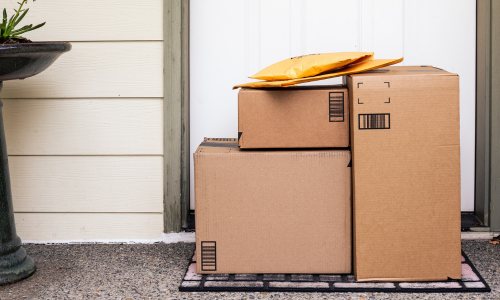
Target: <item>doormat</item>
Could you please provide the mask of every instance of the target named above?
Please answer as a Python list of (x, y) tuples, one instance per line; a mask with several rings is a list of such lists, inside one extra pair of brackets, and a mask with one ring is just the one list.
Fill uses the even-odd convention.
[(462, 279), (433, 282), (367, 282), (357, 283), (353, 275), (319, 274), (196, 274), (196, 254), (192, 257), (178, 291), (185, 292), (310, 292), (372, 292), (427, 293), (489, 292), (490, 288), (462, 250)]

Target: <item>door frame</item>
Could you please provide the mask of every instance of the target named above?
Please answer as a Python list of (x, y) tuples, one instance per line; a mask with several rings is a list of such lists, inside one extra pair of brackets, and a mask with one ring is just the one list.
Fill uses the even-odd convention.
[[(164, 232), (180, 232), (182, 227), (186, 227), (189, 215), (190, 183), (189, 85), (189, 0), (164, 0), (164, 145)], [(486, 0), (476, 0), (476, 129), (475, 174), (475, 215), (493, 231), (500, 231), (500, 66), (500, 1)]]
[(187, 226), (189, 211), (190, 175), (189, 92), (189, 0), (164, 0), (164, 85), (164, 202), (164, 232), (180, 232), (183, 227)]
[(500, 231), (500, 100), (500, 2), (491, 0), (476, 0), (476, 7), (476, 126), (475, 203), (475, 214), (483, 224), (489, 227), (491, 231)]

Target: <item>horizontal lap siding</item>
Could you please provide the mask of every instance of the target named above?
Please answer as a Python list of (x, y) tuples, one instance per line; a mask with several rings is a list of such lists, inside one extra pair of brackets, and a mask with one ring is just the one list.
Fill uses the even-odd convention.
[(162, 213), (60, 213), (16, 213), (15, 216), (17, 233), (23, 240), (36, 241), (86, 240), (109, 239), (159, 239), (161, 236), (161, 229), (163, 226), (163, 217)]
[(164, 159), (160, 156), (10, 156), (9, 161), (11, 172), (11, 182), (14, 201), (14, 208), (16, 212), (152, 212), (162, 213), (162, 202), (157, 200), (162, 198), (163, 192), (163, 173), (162, 164)]
[[(48, 1), (30, 2), (27, 7), (31, 9), (25, 19), (30, 24), (46, 23), (42, 29), (37, 30), (25, 35), (34, 41), (129, 41), (133, 40), (140, 41), (163, 40), (162, 22), (163, 18), (163, 10), (162, 1), (152, 0), (139, 1), (133, 0), (87, 0), (83, 1), (52, 0)], [(4, 6), (8, 8), (17, 8), (16, 0), (8, 0)]]
[(101, 98), (99, 99), (4, 99), (5, 129), (8, 142), (8, 154), (13, 155), (158, 155), (163, 155), (163, 142), (161, 137), (163, 133), (162, 120), (163, 98), (145, 98), (109, 99)]
[(163, 42), (159, 41), (151, 42), (94, 42), (90, 43), (78, 42), (71, 43), (73, 47), (71, 51), (63, 54), (50, 68), (38, 75), (24, 80), (18, 80), (5, 82), (4, 89), (2, 93), (2, 98), (79, 98), (128, 97), (163, 97)]
[[(27, 4), (30, 9), (25, 21), (36, 24), (47, 20), (46, 26), (24, 35), (35, 41), (72, 41), (72, 51), (62, 55), (49, 69), (34, 77), (18, 81), (6, 81), (0, 96), (4, 104), (3, 110), (11, 176), (13, 199), (17, 230), (21, 239), (30, 241), (120, 239), (158, 239), (163, 229), (163, 5), (160, 0), (142, 2), (122, 0), (76, 2), (64, 0), (52, 0), (47, 2), (39, 1)], [(9, 0), (11, 7), (15, 7), (15, 1)]]

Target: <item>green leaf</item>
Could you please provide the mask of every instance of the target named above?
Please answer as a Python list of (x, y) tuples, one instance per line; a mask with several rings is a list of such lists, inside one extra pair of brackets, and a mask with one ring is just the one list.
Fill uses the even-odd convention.
[(4, 7), (3, 14), (3, 18), (2, 27), (5, 28), (7, 24), (7, 15), (6, 10)]
[(30, 29), (32, 26), (32, 24), (24, 26), (22, 28), (15, 30), (14, 30), (10, 33), (13, 34), (13, 35), (19, 32), (23, 31), (27, 29)]
[(12, 15), (9, 20), (8, 23), (8, 24), (12, 24), (13, 22), (13, 18), (14, 20), (15, 15)]
[[(28, 29), (22, 30), (24, 31), (17, 32), (14, 34), (11, 35), (13, 36), (18, 35), (26, 32), (34, 30), (43, 26), (46, 22), (39, 24), (31, 28), (31, 27)], [(30, 24), (29, 26), (31, 26)]]
[(30, 9), (26, 9), (22, 15), (18, 17), (20, 18), (16, 19), (18, 20), (14, 22), (13, 27), (17, 26), (20, 22), (25, 16), (29, 10)]
[(0, 36), (2, 37), (6, 36), (7, 22), (7, 16), (6, 9), (4, 9), (3, 12), (3, 21), (0, 26)]

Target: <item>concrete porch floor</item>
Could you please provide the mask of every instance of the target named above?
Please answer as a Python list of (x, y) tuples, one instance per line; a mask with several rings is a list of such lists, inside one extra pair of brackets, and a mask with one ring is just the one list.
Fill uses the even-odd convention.
[(500, 299), (500, 245), (491, 245), (485, 240), (462, 240), (462, 248), (493, 290), (491, 293), (436, 294), (352, 293), (179, 293), (178, 287), (184, 274), (188, 261), (194, 250), (194, 243), (118, 244), (51, 244), (47, 245), (33, 244), (24, 245), (29, 255), (33, 257), (37, 264), (37, 271), (28, 279), (12, 284), (0, 286), (0, 299), (203, 299), (366, 299)]

